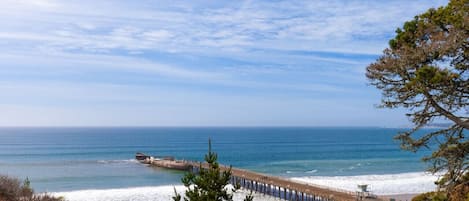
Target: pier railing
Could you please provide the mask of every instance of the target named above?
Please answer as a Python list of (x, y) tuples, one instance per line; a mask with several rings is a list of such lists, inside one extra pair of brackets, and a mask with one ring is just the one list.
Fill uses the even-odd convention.
[[(305, 201), (356, 201), (357, 199), (354, 192), (344, 191), (346, 190), (335, 189), (293, 180), (275, 176), (263, 174), (243, 169), (231, 167), (232, 177), (230, 182), (235, 185), (238, 185), (245, 189), (254, 191), (259, 193), (276, 197), (284, 200)], [(192, 171), (198, 171), (198, 168), (208, 168), (208, 163), (203, 163), (191, 161), (186, 162), (192, 167)], [(221, 171), (226, 171), (230, 169), (230, 166), (220, 165)]]

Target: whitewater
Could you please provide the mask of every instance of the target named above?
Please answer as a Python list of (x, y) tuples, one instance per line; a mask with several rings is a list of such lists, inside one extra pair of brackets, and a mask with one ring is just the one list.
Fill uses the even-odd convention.
[[(290, 178), (295, 181), (325, 187), (331, 189), (351, 191), (357, 191), (357, 184), (368, 184), (371, 191), (378, 195), (416, 194), (435, 190), (436, 187), (433, 182), (439, 177), (426, 173), (404, 173), (400, 174), (376, 175), (344, 176), (336, 176), (332, 177), (318, 176), (300, 177)], [(181, 185), (166, 185), (164, 186), (138, 187), (130, 188), (91, 190), (83, 190), (64, 192), (56, 192), (51, 194), (63, 197), (70, 201), (164, 201), (171, 200), (175, 190), (184, 196), (185, 187)], [(234, 193), (234, 201), (242, 201), (248, 193), (247, 191), (240, 189)], [(257, 200), (276, 200), (276, 198), (257, 193), (253, 193)]]
[[(171, 198), (175, 195), (174, 190), (175, 190), (183, 196), (184, 195), (185, 187), (181, 185), (175, 186), (166, 186), (144, 187), (129, 188), (117, 189), (93, 190), (83, 190), (67, 192), (61, 192), (51, 193), (52, 195), (64, 197), (67, 201), (168, 201), (173, 199)], [(233, 193), (233, 201), (242, 201), (250, 192), (240, 189)], [(257, 200), (263, 200), (268, 201), (277, 199), (272, 197), (257, 193), (253, 193), (253, 197), (254, 195)], [(231, 187), (228, 188), (232, 189)]]

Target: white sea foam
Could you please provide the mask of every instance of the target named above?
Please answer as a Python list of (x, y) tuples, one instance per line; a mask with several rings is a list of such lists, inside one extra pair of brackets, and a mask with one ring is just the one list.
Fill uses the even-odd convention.
[(307, 171), (305, 172), (308, 173), (313, 174), (317, 172), (319, 170), (314, 169), (313, 170)]
[[(294, 180), (301, 182), (350, 191), (357, 191), (357, 184), (366, 184), (370, 185), (370, 190), (374, 193), (380, 195), (407, 194), (412, 194), (425, 192), (435, 190), (434, 180), (435, 182), (439, 176), (422, 173), (403, 173), (401, 174), (369, 175), (353, 176), (313, 176), (290, 178)], [(185, 188), (181, 185), (175, 186), (167, 185), (165, 186), (139, 187), (116, 189), (90, 190), (82, 190), (66, 192), (57, 192), (52, 194), (58, 196), (62, 196), (69, 201), (165, 201), (172, 200), (171, 198), (174, 194), (174, 187), (178, 192), (183, 194)], [(242, 200), (249, 192), (241, 190), (234, 193), (234, 200)], [(271, 197), (260, 194), (254, 194), (256, 200), (277, 200)]]
[(327, 187), (336, 189), (340, 189), (350, 191), (358, 191), (357, 184), (368, 184), (371, 191), (376, 194), (380, 195), (409, 194), (421, 193), (435, 190), (436, 186), (434, 183), (438, 178), (438, 176), (425, 173), (403, 173), (401, 174), (369, 175), (353, 176), (330, 176), (332, 177), (320, 176), (296, 177), (291, 179), (298, 181)]
[(111, 164), (116, 163), (120, 164), (125, 163), (137, 163), (139, 162), (135, 159), (128, 159), (126, 160), (98, 160), (97, 163), (104, 164)]
[[(174, 195), (174, 189), (175, 187), (177, 192), (183, 194), (185, 190), (185, 187), (181, 185), (175, 186), (171, 186), (142, 187), (115, 189), (93, 190), (84, 190), (65, 192), (56, 192), (50, 194), (57, 196), (63, 196), (66, 200), (71, 201), (167, 201), (172, 200), (172, 196)], [(240, 201), (244, 199), (248, 192), (243, 190), (239, 190), (234, 193), (234, 201)], [(253, 194), (257, 200), (261, 200), (272, 201), (277, 199), (272, 197), (260, 194)]]

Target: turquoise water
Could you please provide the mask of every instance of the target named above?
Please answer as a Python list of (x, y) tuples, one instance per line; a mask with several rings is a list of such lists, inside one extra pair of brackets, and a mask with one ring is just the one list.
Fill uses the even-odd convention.
[(36, 190), (53, 192), (92, 189), (104, 189), (172, 185), (180, 183), (181, 172), (147, 167), (138, 163), (133, 160), (135, 152), (143, 152), (154, 155), (172, 155), (179, 159), (202, 160), (207, 150), (207, 141), (211, 137), (214, 151), (218, 153), (220, 162), (226, 164), (270, 174), (287, 177), (340, 176), (394, 174), (414, 172), (421, 172), (426, 168), (420, 159), (426, 152), (413, 153), (401, 151), (398, 142), (393, 140), (393, 136), (404, 129), (370, 128), (0, 128), (0, 173), (23, 178), (29, 177)]

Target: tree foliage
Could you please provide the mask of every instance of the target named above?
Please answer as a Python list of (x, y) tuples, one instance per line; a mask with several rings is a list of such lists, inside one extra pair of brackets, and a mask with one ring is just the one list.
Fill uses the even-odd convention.
[[(202, 164), (200, 165), (198, 173), (188, 172), (181, 180), (184, 185), (187, 189), (185, 192), (185, 196), (183, 199), (186, 201), (233, 201), (233, 194), (229, 192), (226, 186), (228, 185), (231, 178), (231, 169), (221, 172), (219, 164), (217, 161), (218, 157), (216, 153), (212, 152), (211, 146), (211, 142), (209, 139), (209, 147), (208, 152), (205, 156), (205, 161), (208, 165), (208, 169), (202, 168)], [(181, 201), (182, 196), (175, 191), (175, 196), (172, 197), (174, 201)], [(246, 197), (245, 201), (253, 201), (252, 193)]]
[[(448, 5), (435, 9), (430, 9), (426, 12), (405, 23), (402, 28), (396, 30), (396, 37), (389, 41), (389, 48), (385, 49), (381, 57), (367, 67), (367, 76), (371, 84), (382, 91), (381, 107), (392, 108), (403, 107), (409, 110), (408, 116), (415, 126), (411, 131), (400, 133), (396, 138), (400, 140), (403, 148), (412, 151), (416, 151), (422, 148), (434, 148), (434, 153), (423, 160), (433, 163), (430, 172), (446, 172), (438, 184), (449, 191), (460, 185), (469, 185), (466, 175), (469, 171), (469, 143), (468, 139), (469, 119), (469, 48), (469, 0), (451, 0)], [(447, 128), (417, 136), (416, 131), (430, 124), (435, 120), (451, 122), (451, 125)]]

